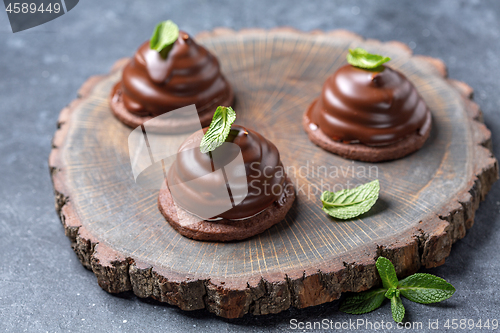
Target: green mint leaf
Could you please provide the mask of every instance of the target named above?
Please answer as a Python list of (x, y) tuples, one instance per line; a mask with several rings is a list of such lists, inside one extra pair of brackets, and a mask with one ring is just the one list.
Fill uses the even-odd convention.
[(391, 261), (384, 257), (379, 257), (376, 262), (376, 266), (379, 274), (382, 280), (383, 287), (387, 289), (398, 288), (398, 281), (394, 266)]
[(455, 293), (455, 289), (452, 285), (441, 278), (430, 274), (422, 273), (416, 273), (400, 281), (398, 287), (402, 295), (411, 301), (426, 304), (440, 302), (449, 298)]
[(374, 181), (367, 183), (352, 189), (347, 189), (336, 192), (324, 191), (321, 196), (321, 200), (323, 205), (322, 209), (331, 216), (340, 219), (350, 219), (358, 216), (368, 211), (375, 203), (378, 198), (380, 189), (379, 180), (374, 180)]
[(403, 321), (405, 313), (405, 309), (402, 303), (401, 298), (395, 295), (391, 298), (391, 308), (393, 320), (398, 323)]
[(207, 153), (214, 150), (223, 144), (227, 138), (231, 129), (231, 125), (232, 125), (236, 118), (236, 114), (234, 110), (230, 107), (219, 106), (216, 110), (209, 128), (202, 138), (200, 145), (200, 151), (203, 153)]
[(179, 29), (177, 25), (170, 20), (166, 20), (168, 21), (163, 21), (156, 25), (154, 32), (150, 40), (150, 48), (159, 52), (162, 58), (166, 59), (168, 54), (179, 35)]
[(376, 289), (354, 294), (349, 295), (341, 304), (339, 310), (346, 313), (353, 314), (362, 314), (370, 312), (380, 307), (385, 298), (384, 294), (387, 290), (380, 288)]
[(378, 67), (382, 65), (382, 64), (391, 60), (389, 57), (385, 57), (380, 55), (372, 54), (369, 53), (365, 50), (361, 48), (357, 48), (353, 50), (349, 49), (349, 53), (347, 55), (347, 62), (353, 66), (362, 68), (367, 69), (373, 69)]
[(389, 288), (385, 294), (385, 297), (389, 299), (392, 299), (393, 296), (399, 297), (400, 295), (400, 291), (396, 288)]

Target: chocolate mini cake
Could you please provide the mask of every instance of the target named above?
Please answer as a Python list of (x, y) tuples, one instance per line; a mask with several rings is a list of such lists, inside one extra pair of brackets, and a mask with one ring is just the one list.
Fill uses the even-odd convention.
[(162, 53), (150, 47), (150, 41), (144, 42), (139, 48), (130, 62), (124, 67), (121, 81), (116, 84), (112, 90), (110, 98), (111, 109), (117, 118), (130, 127), (136, 127), (153, 118), (179, 108), (190, 105), (195, 104), (200, 120), (190, 117), (179, 117), (175, 119), (159, 120), (152, 130), (157, 132), (178, 133), (191, 129), (201, 121), (202, 127), (208, 126), (215, 110), (220, 105), (230, 106), (233, 101), (233, 93), (231, 87), (220, 71), (218, 59), (202, 46), (196, 43), (186, 32), (178, 31), (178, 37), (167, 51)]
[(421, 148), (428, 137), (431, 129), (431, 114), (426, 104), (413, 85), (403, 74), (384, 65), (380, 65), (372, 69), (360, 68), (349, 64), (340, 68), (326, 80), (320, 97), (313, 101), (303, 117), (303, 126), (312, 142), (326, 150), (346, 158), (370, 162), (376, 162), (401, 158)]
[[(295, 192), (291, 181), (286, 175), (276, 146), (255, 131), (233, 124), (227, 141), (233, 145), (224, 145), (209, 153), (201, 153), (200, 143), (207, 129), (201, 130), (190, 136), (181, 146), (175, 161), (169, 169), (166, 182), (160, 192), (158, 202), (160, 211), (166, 219), (180, 234), (193, 239), (211, 241), (228, 241), (244, 239), (260, 233), (284, 219), (295, 198)], [(217, 188), (228, 190), (232, 205), (227, 210), (227, 200), (222, 196), (216, 195)], [(241, 166), (237, 165), (238, 156), (242, 157)], [(212, 216), (206, 210), (219, 212)], [(196, 179), (196, 186), (192, 181)]]

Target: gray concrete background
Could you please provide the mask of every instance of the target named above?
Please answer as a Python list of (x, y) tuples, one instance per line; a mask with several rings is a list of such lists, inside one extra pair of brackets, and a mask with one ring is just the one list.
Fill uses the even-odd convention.
[[(450, 77), (465, 81), (475, 89), (475, 98), (484, 111), (486, 124), (492, 130), (496, 156), (500, 156), (500, 119), (498, 109), (500, 102), (500, 43), (500, 2), (496, 1), (274, 1), (258, 0), (248, 1), (192, 0), (180, 1), (82, 0), (71, 12), (53, 21), (23, 32), (12, 34), (5, 12), (0, 15), (0, 331), (11, 332), (157, 332), (268, 332), (303, 331), (290, 329), (289, 321), (352, 320), (391, 321), (389, 303), (365, 316), (350, 316), (337, 311), (337, 302), (303, 310), (292, 309), (278, 315), (250, 316), (237, 320), (224, 320), (204, 311), (184, 312), (175, 307), (137, 298), (131, 294), (115, 296), (100, 290), (93, 274), (82, 267), (72, 250), (53, 207), (53, 197), (47, 162), (58, 112), (75, 97), (75, 92), (89, 76), (107, 72), (116, 59), (132, 55), (140, 43), (149, 37), (156, 22), (170, 17), (191, 34), (221, 26), (232, 28), (290, 26), (303, 30), (345, 28), (369, 38), (401, 41), (410, 45), (416, 53), (442, 58), (448, 66)], [(403, 300), (410, 321), (421, 321), (427, 327), (428, 320), (439, 319), (441, 332), (446, 319), (499, 320), (500, 316), (499, 302), (500, 244), (500, 182), (494, 187), (477, 212), (476, 223), (464, 239), (455, 244), (445, 266), (427, 271), (445, 278), (456, 287), (457, 292), (451, 299), (436, 305), (420, 305)]]

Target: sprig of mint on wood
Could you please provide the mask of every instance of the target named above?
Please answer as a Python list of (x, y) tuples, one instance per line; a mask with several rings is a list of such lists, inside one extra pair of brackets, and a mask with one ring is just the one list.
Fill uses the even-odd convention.
[(347, 55), (347, 62), (353, 66), (365, 69), (375, 69), (385, 63), (391, 60), (390, 58), (385, 56), (374, 54), (369, 53), (365, 49), (359, 48), (355, 48), (354, 50), (350, 49)]
[(369, 211), (378, 199), (380, 188), (379, 180), (375, 180), (368, 183), (364, 184), (352, 189), (346, 189), (335, 192), (324, 191), (321, 196), (321, 200), (323, 205), (322, 209), (331, 216), (340, 219), (351, 219)]
[(236, 113), (231, 107), (219, 106), (216, 110), (213, 117), (212, 121), (207, 131), (204, 135), (201, 141), (200, 146), (200, 151), (203, 153), (207, 153), (214, 150), (225, 142), (231, 130), (231, 126), (234, 122), (236, 118)]
[(157, 24), (150, 40), (150, 48), (159, 52), (162, 58), (166, 59), (175, 42), (178, 38), (179, 34), (179, 29), (177, 25), (170, 20), (166, 20), (168, 21), (163, 21)]
[(384, 257), (379, 257), (376, 262), (376, 267), (382, 281), (383, 287), (349, 295), (341, 304), (339, 310), (346, 313), (353, 314), (362, 314), (370, 312), (380, 307), (386, 298), (391, 301), (391, 309), (394, 322), (402, 322), (405, 314), (405, 310), (400, 296), (403, 296), (409, 300), (415, 302), (425, 304), (440, 302), (449, 298), (454, 294), (455, 289), (452, 285), (441, 278), (427, 273), (418, 273), (411, 275), (404, 279), (398, 281), (394, 267), (390, 260)]

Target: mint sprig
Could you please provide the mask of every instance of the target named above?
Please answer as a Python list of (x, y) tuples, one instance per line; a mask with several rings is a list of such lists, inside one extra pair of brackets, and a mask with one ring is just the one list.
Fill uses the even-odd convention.
[(351, 189), (340, 190), (336, 192), (324, 191), (321, 196), (321, 200), (323, 205), (322, 209), (331, 216), (340, 219), (350, 219), (358, 216), (370, 210), (378, 198), (380, 189), (380, 185), (378, 180), (373, 181)]
[(340, 311), (352, 314), (362, 314), (370, 312), (376, 309), (382, 305), (384, 298), (390, 299), (393, 320), (397, 322), (402, 322), (405, 314), (405, 310), (400, 296), (404, 296), (411, 301), (426, 304), (440, 302), (449, 298), (454, 294), (455, 288), (443, 279), (433, 275), (425, 273), (416, 273), (398, 282), (393, 264), (386, 257), (379, 257), (376, 262), (376, 267), (383, 284), (383, 288), (378, 288), (359, 293), (350, 294), (340, 305)]
[(200, 151), (203, 153), (207, 153), (214, 150), (218, 147), (222, 145), (225, 141), (230, 133), (231, 127), (236, 118), (236, 113), (231, 107), (219, 106), (216, 110), (209, 128), (202, 138), (200, 145)]
[(179, 29), (177, 25), (170, 20), (166, 20), (168, 21), (163, 21), (157, 24), (150, 40), (150, 48), (159, 52), (162, 58), (166, 59), (175, 42), (178, 38), (179, 34)]
[(365, 69), (374, 69), (382, 65), (382, 64), (391, 60), (391, 58), (380, 55), (375, 54), (371, 54), (367, 51), (361, 48), (357, 48), (353, 50), (349, 49), (347, 56), (347, 62), (355, 67), (359, 67)]

